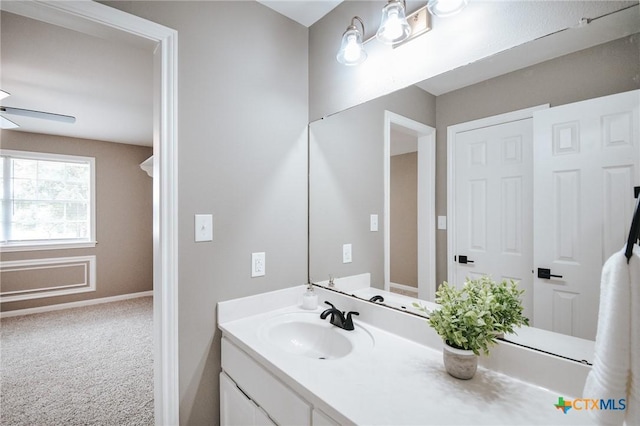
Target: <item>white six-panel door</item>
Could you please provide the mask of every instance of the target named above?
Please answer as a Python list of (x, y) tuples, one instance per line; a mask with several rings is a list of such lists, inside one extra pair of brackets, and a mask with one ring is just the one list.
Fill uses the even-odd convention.
[[(640, 91), (633, 91), (539, 111), (534, 114), (534, 260), (536, 273), (534, 277), (534, 326), (587, 339), (595, 339), (598, 312), (601, 270), (604, 263), (609, 256), (622, 248), (626, 240), (634, 208), (633, 187), (640, 184), (640, 157), (638, 124)], [(538, 278), (538, 268), (548, 269), (552, 277)]]
[[(534, 113), (526, 110), (500, 116), (449, 127), (449, 281), (461, 286), (465, 278), (488, 274), (499, 280), (504, 278), (517, 280), (525, 291), (524, 306), (533, 326), (588, 339), (595, 339), (602, 265), (611, 254), (621, 249), (626, 241), (634, 206), (633, 187), (640, 184), (640, 147), (639, 112), (640, 90), (547, 109), (538, 107)], [(524, 113), (533, 115), (533, 119), (516, 119)]]
[(455, 134), (455, 223), (450, 230), (455, 232), (455, 247), (454, 262), (456, 285), (461, 286), (466, 277), (477, 277), (488, 274), (496, 280), (513, 279), (525, 290), (524, 306), (526, 317), (533, 315), (532, 260), (532, 118), (460, 132)]

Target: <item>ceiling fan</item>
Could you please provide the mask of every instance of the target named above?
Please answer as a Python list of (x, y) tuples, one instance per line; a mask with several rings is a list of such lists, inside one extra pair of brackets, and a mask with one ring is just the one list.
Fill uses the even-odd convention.
[[(34, 110), (11, 107), (4, 106), (0, 106), (0, 114), (4, 114), (21, 116), (49, 120), (66, 123), (75, 123), (76, 118), (72, 116), (53, 113)], [(0, 115), (0, 129), (10, 129), (20, 127), (19, 125), (2, 115)], [(0, 99), (3, 99), (11, 95), (9, 93), (0, 89)]]

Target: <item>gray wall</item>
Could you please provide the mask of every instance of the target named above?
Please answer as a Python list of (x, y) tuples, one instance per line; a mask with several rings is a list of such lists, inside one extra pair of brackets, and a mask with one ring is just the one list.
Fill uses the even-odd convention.
[[(427, 125), (434, 126), (435, 112), (435, 97), (420, 89), (413, 86), (312, 123), (309, 130), (310, 138), (310, 229), (309, 244), (310, 256), (309, 275), (313, 282), (328, 280), (330, 274), (335, 278), (370, 272), (372, 285), (378, 288), (384, 288), (384, 195), (383, 187), (384, 181), (384, 111), (388, 110)], [(353, 245), (352, 263), (343, 264), (342, 259), (342, 246), (345, 242)], [(379, 214), (379, 232), (369, 231), (370, 214)]]
[[(551, 107), (640, 88), (640, 35), (635, 35), (628, 37), (548, 61), (436, 97), (436, 166), (436, 215), (446, 215), (447, 207), (447, 127), (456, 124), (538, 105), (550, 103)], [(447, 241), (446, 232), (440, 230), (437, 234), (437, 284), (447, 280)]]
[[(346, 67), (338, 63), (335, 58), (341, 37), (354, 15), (362, 17), (366, 28), (364, 40), (375, 34), (385, 2), (369, 0), (346, 0), (310, 28), (309, 43), (310, 66), (309, 71), (310, 101), (310, 118), (314, 120), (362, 103), (418, 82), (504, 51), (510, 50), (516, 46), (577, 25), (581, 17), (593, 18), (637, 4), (637, 0), (629, 1), (602, 0), (596, 1), (539, 1), (531, 0), (509, 1), (470, 1), (468, 7), (460, 14), (452, 18), (432, 18), (432, 31), (396, 49), (391, 49), (374, 39), (365, 45), (369, 58), (357, 67)], [(407, 1), (407, 11), (412, 12), (424, 5), (426, 1)]]
[[(179, 375), (180, 423), (186, 425), (210, 425), (219, 422), (220, 333), (216, 323), (216, 302), (302, 284), (307, 280), (307, 200), (306, 159), (308, 111), (308, 29), (255, 2), (237, 1), (210, 1), (202, 2), (170, 1), (146, 2), (110, 2), (106, 4), (177, 30), (179, 43), (178, 59), (179, 245)], [(194, 244), (194, 217), (195, 213), (212, 213), (214, 220), (214, 241)], [(251, 252), (266, 252), (266, 277), (250, 279)]]
[[(148, 291), (153, 290), (152, 191), (152, 180), (138, 165), (152, 154), (152, 148), (147, 147), (4, 130), (2, 134), (2, 149), (8, 149), (96, 157), (96, 238), (98, 243), (95, 248), (20, 252), (1, 252), (1, 261), (96, 255), (96, 292), (3, 303), (0, 310), (7, 311)], [(12, 274), (24, 285), (35, 284), (26, 279), (28, 272)]]

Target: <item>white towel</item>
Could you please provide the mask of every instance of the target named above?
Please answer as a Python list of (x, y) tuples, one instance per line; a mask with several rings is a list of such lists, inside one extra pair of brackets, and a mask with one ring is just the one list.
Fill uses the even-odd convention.
[(640, 249), (636, 246), (628, 265), (623, 250), (612, 255), (605, 264), (602, 272), (598, 327), (596, 338), (594, 365), (587, 378), (583, 394), (584, 399), (615, 399), (616, 403), (623, 398), (626, 402), (626, 410), (591, 410), (590, 413), (600, 425), (640, 425)]

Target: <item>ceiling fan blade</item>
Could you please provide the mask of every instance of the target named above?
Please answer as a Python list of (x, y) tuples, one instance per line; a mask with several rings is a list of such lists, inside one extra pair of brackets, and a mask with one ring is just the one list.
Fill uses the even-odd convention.
[(10, 120), (2, 116), (0, 116), (0, 129), (13, 129), (19, 127), (17, 124)]
[(76, 118), (72, 116), (58, 114), (46, 112), (32, 110), (17, 108), (0, 106), (0, 113), (23, 116), (27, 117), (43, 119), (67, 123), (75, 123)]

